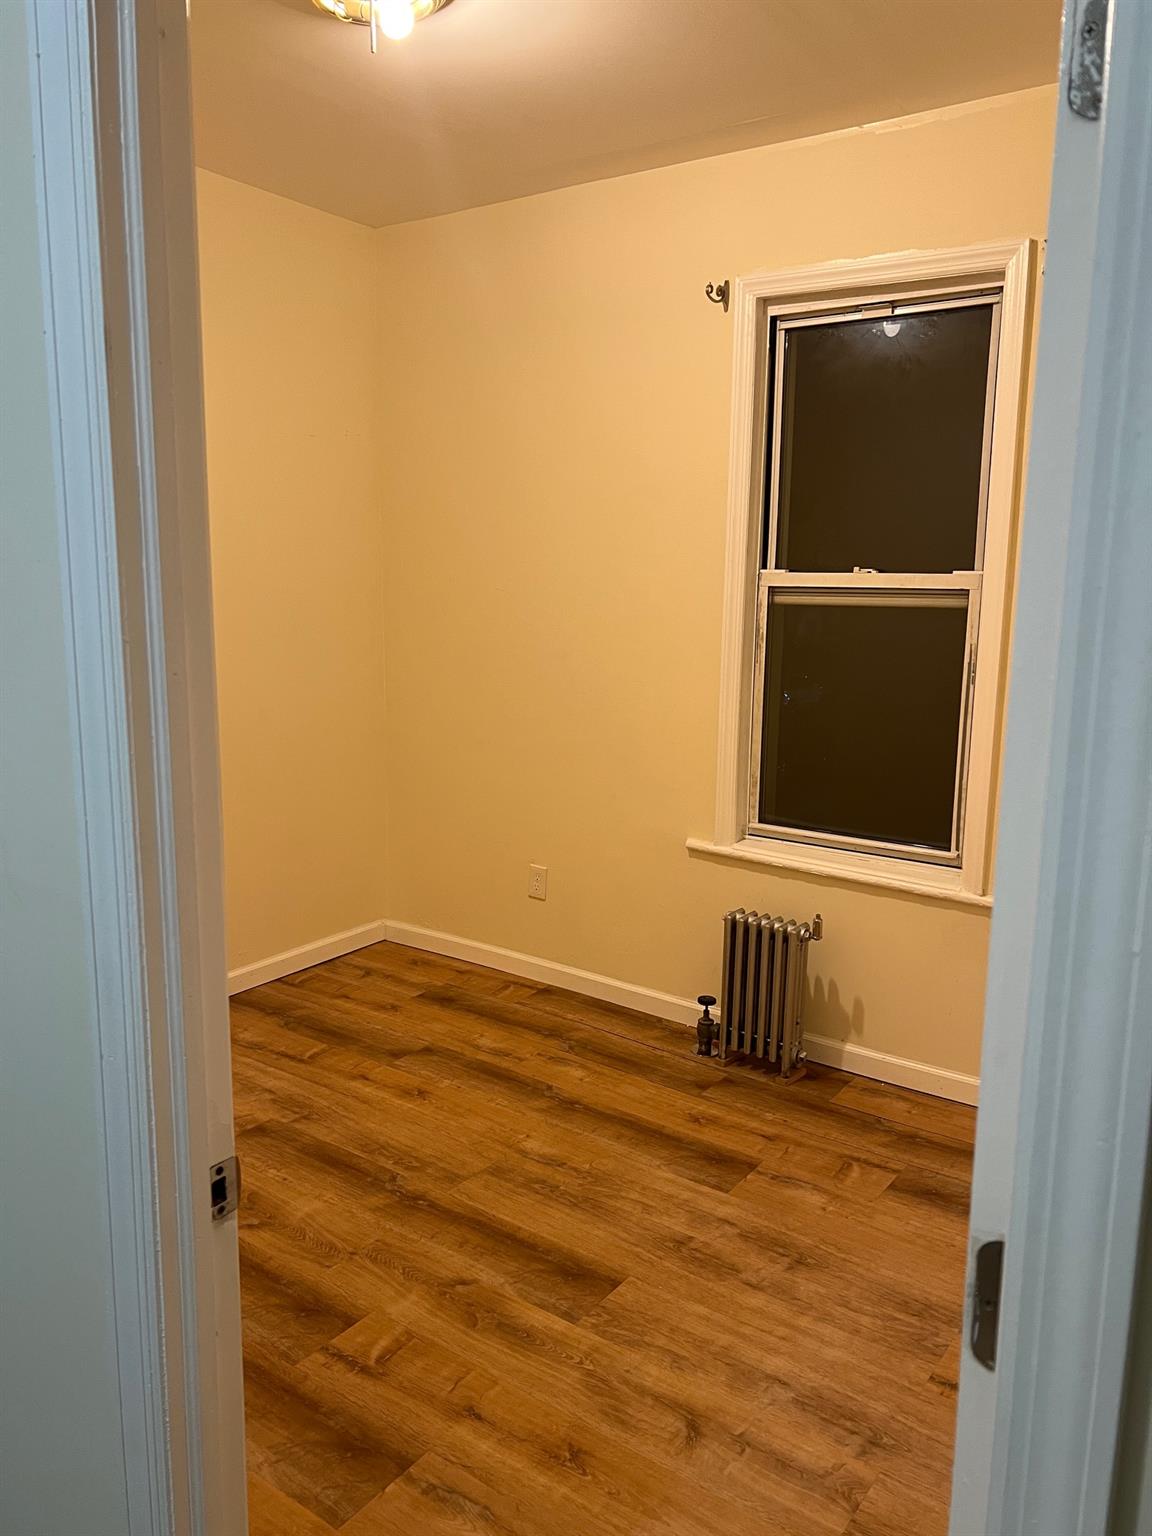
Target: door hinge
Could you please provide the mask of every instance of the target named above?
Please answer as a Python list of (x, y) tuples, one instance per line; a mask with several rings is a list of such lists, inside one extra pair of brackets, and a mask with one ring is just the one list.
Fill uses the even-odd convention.
[(221, 1220), (237, 1210), (240, 1201), (241, 1185), (240, 1159), (234, 1155), (210, 1165), (210, 1199), (212, 1220)]
[(996, 1365), (1004, 1248), (1004, 1240), (999, 1239), (982, 1243), (976, 1251), (974, 1269), (974, 1291), (971, 1324), (970, 1347), (975, 1358), (989, 1370), (994, 1370)]
[(1111, 0), (1078, 0), (1072, 32), (1067, 93), (1069, 105), (1073, 112), (1089, 120), (1100, 119), (1104, 99), (1107, 35)]

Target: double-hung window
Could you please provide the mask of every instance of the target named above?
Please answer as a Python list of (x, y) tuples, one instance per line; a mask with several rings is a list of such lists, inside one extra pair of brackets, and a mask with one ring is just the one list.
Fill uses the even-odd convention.
[[(736, 491), (749, 509), (729, 548), (750, 564), (728, 587), (745, 595), (738, 666), (728, 666), (725, 686), (743, 690), (739, 705), (725, 712), (741, 739), (722, 745), (721, 822), (739, 817), (716, 841), (756, 858), (982, 898), (997, 723), (1023, 325), (1022, 274), (1016, 271), (1009, 337), (1004, 336), (1005, 270), (1021, 251), (1007, 247), (1005, 265), (983, 282), (874, 287), (858, 299), (844, 292), (774, 308), (747, 291), (744, 345), (753, 371), (748, 392), (749, 431), (736, 447), (749, 463)], [(993, 452), (998, 432), (1014, 439)]]

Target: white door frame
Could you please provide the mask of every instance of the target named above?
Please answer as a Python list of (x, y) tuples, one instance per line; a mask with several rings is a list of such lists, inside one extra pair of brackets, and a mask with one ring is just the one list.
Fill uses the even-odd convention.
[(1101, 1536), (1108, 1524), (1129, 1337), (1152, 1096), (1152, 505), (1152, 0), (1112, 0), (1104, 111), (1096, 122), (1073, 113), (1066, 88), (1078, 7), (1067, 0), (1049, 235), (1011, 673), (972, 1218), (972, 1243), (1006, 1237), (998, 1364), (992, 1374), (964, 1352), (951, 1536)]
[[(46, 327), (55, 364), (57, 467), (71, 591), (77, 746), (85, 797), (109, 1137), (119, 1349), (131, 1470), (132, 1536), (241, 1536), (245, 1525), (235, 1224), (210, 1222), (205, 1182), (210, 1161), (231, 1152), (214, 685), (199, 353), (195, 213), (183, 0), (27, 0), (34, 104), (38, 104)], [(1071, 117), (1061, 88), (1053, 209), (1010, 698), (973, 1221), (974, 1238), (1008, 1237), (998, 1371), (963, 1361), (952, 1536), (1099, 1536), (1106, 1524), (1123, 1379), (1152, 1088), (1148, 946), (1152, 737), (1152, 515), (1145, 501), (1152, 413), (1152, 120), (1152, 0), (1114, 0), (1107, 105), (1098, 124)]]
[(75, 751), (82, 798), (104, 1101), (117, 1341), (131, 1536), (244, 1536), (246, 1521), (236, 1222), (210, 1217), (210, 1166), (233, 1153), (210, 579), (204, 463), (194, 194), (184, 0), (22, 0), (26, 4), (57, 494), (68, 592)]

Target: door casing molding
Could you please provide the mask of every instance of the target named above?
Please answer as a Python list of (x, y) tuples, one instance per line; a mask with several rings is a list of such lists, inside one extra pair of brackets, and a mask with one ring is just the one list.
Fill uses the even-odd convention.
[(236, 1221), (211, 1222), (208, 1166), (234, 1150), (226, 1055), (227, 1017), (210, 578), (204, 472), (194, 195), (183, 0), (26, 0), (55, 477), (64, 556), (74, 750), (84, 832), (90, 949), (100, 1049), (119, 1372), (131, 1536), (241, 1536), (246, 1529)]
[(1050, 224), (1011, 673), (970, 1244), (1006, 1236), (998, 1368), (990, 1374), (964, 1351), (951, 1536), (1097, 1536), (1108, 1527), (1129, 1340), (1152, 1107), (1152, 686), (1152, 206), (1152, 6), (1145, 0), (1112, 0), (1104, 113), (1098, 122), (1075, 115), (1067, 102), (1068, 55), (1078, 7), (1067, 0)]

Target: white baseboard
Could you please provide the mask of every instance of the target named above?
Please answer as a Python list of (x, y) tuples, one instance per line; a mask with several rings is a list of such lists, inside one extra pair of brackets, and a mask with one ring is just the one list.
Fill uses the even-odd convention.
[(694, 1023), (699, 1014), (698, 1005), (682, 998), (570, 966), (489, 944), (400, 922), (385, 923), (387, 938), (391, 941), (507, 972), (522, 978), (537, 981), (686, 1025)]
[(232, 995), (341, 956), (386, 939), (388, 926), (382, 919), (271, 956), (264, 960), (230, 971), (228, 975), (228, 992)]
[[(694, 1001), (543, 958), (403, 922), (379, 920), (285, 952), (228, 973), (230, 996), (384, 940), (481, 965), (652, 1015), (678, 1025), (693, 1025), (700, 1011)], [(973, 1106), (978, 1102), (979, 1078), (876, 1051), (860, 1045), (807, 1034), (805, 1044), (812, 1061)]]
[(979, 1078), (873, 1050), (850, 1042), (836, 1040), (805, 1033), (804, 1045), (812, 1061), (885, 1082), (973, 1106), (979, 1103)]
[[(410, 924), (388, 921), (384, 926), (387, 940), (508, 972), (523, 978), (557, 986), (684, 1025), (693, 1025), (700, 1011), (695, 1001), (515, 951)], [(812, 1061), (973, 1106), (978, 1102), (979, 1078), (884, 1053), (846, 1042), (806, 1034), (805, 1046)]]

